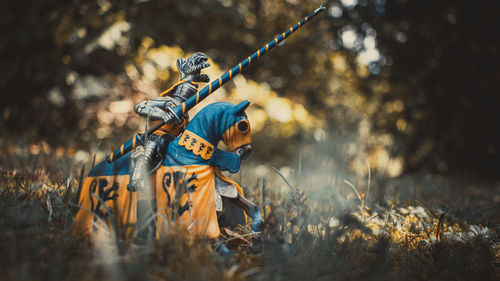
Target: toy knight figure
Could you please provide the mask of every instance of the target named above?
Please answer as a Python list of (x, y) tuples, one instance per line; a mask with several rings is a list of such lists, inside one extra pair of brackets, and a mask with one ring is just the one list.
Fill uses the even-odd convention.
[[(208, 66), (207, 57), (202, 53), (195, 53), (187, 59), (177, 59), (177, 66), (181, 75), (181, 80), (159, 96), (137, 104), (134, 109), (138, 114), (156, 122), (152, 129), (143, 135), (136, 134), (90, 171), (82, 186), (79, 201), (80, 209), (75, 218), (73, 235), (85, 235), (100, 229), (98, 225), (108, 224), (114, 219), (114, 229), (124, 235), (149, 241), (162, 235), (164, 227), (172, 223), (183, 224), (190, 233), (218, 240), (223, 228), (246, 224), (248, 215), (252, 220), (251, 231), (258, 232), (262, 231), (263, 221), (258, 207), (246, 199), (240, 186), (221, 173), (225, 171), (232, 173), (239, 171), (241, 162), (251, 151), (251, 138), (250, 123), (245, 112), (250, 102), (245, 100), (237, 105), (226, 102), (214, 103), (206, 106), (187, 124), (188, 117), (185, 113), (284, 40), (325, 8), (321, 6), (312, 13), (262, 47), (197, 93), (198, 82), (209, 82), (209, 76), (199, 72)], [(231, 151), (224, 151), (216, 147), (221, 140)], [(229, 252), (222, 242), (217, 251), (224, 254)], [(128, 166), (132, 162), (133, 170)], [(150, 178), (153, 184), (147, 183)]]
[[(148, 136), (142, 149), (140, 149), (133, 159), (133, 170), (128, 189), (132, 191), (141, 190), (145, 190), (145, 175), (149, 175), (151, 171), (157, 168), (153, 164), (160, 164), (164, 154), (162, 150), (166, 147), (166, 143), (179, 135), (183, 130), (188, 120), (187, 112), (184, 116), (179, 118), (173, 112), (171, 108), (179, 105), (197, 92), (198, 88), (198, 82), (210, 82), (209, 75), (200, 73), (202, 69), (210, 66), (206, 55), (198, 51), (187, 59), (181, 58), (177, 59), (177, 67), (181, 76), (181, 80), (169, 89), (162, 93), (157, 97), (138, 103), (134, 108), (136, 113), (153, 121), (164, 120), (166, 124), (153, 134)], [(168, 122), (172, 116), (179, 122)]]

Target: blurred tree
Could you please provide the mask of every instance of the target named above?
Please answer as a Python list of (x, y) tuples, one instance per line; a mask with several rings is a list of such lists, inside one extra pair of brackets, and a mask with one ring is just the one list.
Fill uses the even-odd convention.
[[(496, 164), (500, 159), (498, 151), (500, 140), (498, 116), (495, 109), (500, 102), (499, 87), (500, 72), (496, 66), (499, 59), (498, 41), (495, 36), (496, 28), (500, 23), (495, 11), (499, 7), (496, 1), (484, 1), (480, 3), (473, 1), (388, 1), (384, 12), (373, 27), (380, 33), (378, 37), (382, 50), (394, 62), (390, 67), (389, 81), (393, 86), (388, 99), (403, 102), (404, 108), (400, 113), (395, 124), (377, 124), (384, 130), (388, 130), (393, 134), (404, 139), (404, 148), (402, 152), (405, 157), (407, 171), (413, 171), (425, 167), (443, 172), (450, 171), (458, 173), (474, 173), (498, 179), (499, 175)], [(407, 124), (403, 130), (397, 124)]]

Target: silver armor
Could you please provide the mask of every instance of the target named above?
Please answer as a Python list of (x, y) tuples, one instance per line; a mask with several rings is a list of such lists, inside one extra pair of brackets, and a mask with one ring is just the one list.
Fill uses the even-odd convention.
[[(187, 59), (181, 58), (177, 59), (177, 67), (180, 73), (182, 79), (186, 79), (187, 82), (180, 84), (175, 87), (171, 96), (156, 97), (139, 103), (135, 105), (134, 109), (136, 113), (153, 121), (162, 120), (166, 122), (170, 120), (176, 120), (181, 121), (179, 117), (175, 115), (171, 109), (172, 107), (181, 105), (185, 100), (197, 93), (197, 82), (207, 82), (210, 80), (207, 74), (200, 74), (200, 70), (211, 65), (207, 61), (207, 57), (202, 53), (199, 52), (194, 54)], [(176, 137), (175, 135), (164, 134), (166, 135), (149, 135), (143, 146), (135, 152), (132, 158), (132, 163), (133, 169), (128, 189), (132, 191), (140, 191), (147, 195), (148, 176), (156, 167), (153, 166), (154, 163), (159, 163), (163, 157), (167, 142)], [(188, 120), (187, 112), (183, 117)], [(175, 119), (171, 118), (173, 114)]]

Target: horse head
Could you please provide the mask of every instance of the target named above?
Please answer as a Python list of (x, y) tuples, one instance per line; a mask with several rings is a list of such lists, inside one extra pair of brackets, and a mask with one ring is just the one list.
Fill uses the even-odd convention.
[[(251, 134), (250, 125), (244, 110), (249, 106), (250, 101), (243, 101), (237, 105), (227, 102), (217, 102), (206, 106), (189, 122), (183, 134), (169, 144), (168, 153), (165, 164), (170, 165), (180, 164), (184, 165), (199, 164), (210, 164), (218, 167), (222, 170), (228, 170), (236, 173), (239, 169), (240, 161), (248, 156), (252, 149), (251, 144)], [(216, 148), (220, 141), (224, 142), (231, 152), (225, 152)]]

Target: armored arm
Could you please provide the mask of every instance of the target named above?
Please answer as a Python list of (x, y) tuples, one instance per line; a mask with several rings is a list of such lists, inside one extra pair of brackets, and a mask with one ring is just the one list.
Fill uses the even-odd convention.
[(136, 113), (143, 117), (147, 117), (154, 121), (158, 120), (162, 120), (168, 123), (176, 119), (178, 119), (171, 110), (172, 107), (179, 105), (197, 92), (197, 86), (190, 83), (183, 83), (176, 87), (172, 96), (173, 97), (158, 97), (152, 98), (146, 101), (143, 101), (135, 105), (134, 109)]
[(168, 109), (177, 103), (172, 98), (168, 97), (156, 97), (150, 99), (146, 101), (143, 101), (135, 105), (134, 109), (136, 113), (143, 117), (147, 117), (154, 121), (158, 120), (162, 120), (166, 121), (170, 119), (170, 113)]

